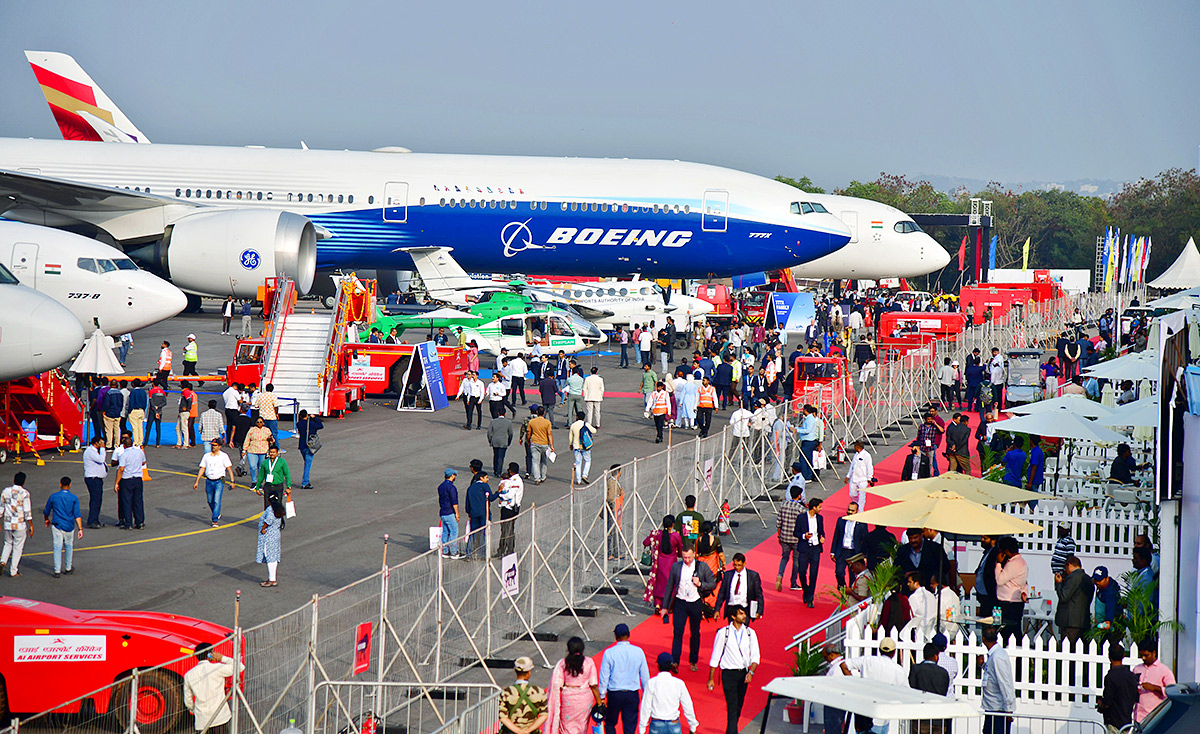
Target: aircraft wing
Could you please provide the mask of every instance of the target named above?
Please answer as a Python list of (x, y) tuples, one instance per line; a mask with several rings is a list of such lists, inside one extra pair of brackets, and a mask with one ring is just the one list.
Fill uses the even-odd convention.
[(587, 320), (592, 321), (613, 316), (614, 312), (610, 310), (593, 307), (574, 301), (569, 300), (568, 303)]
[(18, 209), (72, 213), (88, 212), (105, 213), (126, 212), (158, 208), (173, 204), (197, 207), (203, 206), (173, 198), (119, 188), (84, 183), (29, 173), (0, 169), (0, 209), (4, 208), (3, 199), (9, 198), (16, 206), (9, 206), (7, 210)]

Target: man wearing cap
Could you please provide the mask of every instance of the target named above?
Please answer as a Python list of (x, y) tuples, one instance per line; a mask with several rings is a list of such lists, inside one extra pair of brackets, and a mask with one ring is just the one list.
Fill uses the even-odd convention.
[(872, 577), (871, 572), (868, 568), (866, 556), (860, 552), (846, 559), (848, 571), (849, 584), (846, 589), (849, 595), (857, 601), (863, 601), (871, 596), (869, 582)]
[(738, 722), (742, 710), (747, 689), (761, 660), (759, 645), (755, 631), (746, 625), (747, 617), (746, 607), (734, 605), (727, 609), (729, 624), (717, 631), (710, 660), (710, 671), (706, 687), (711, 692), (715, 686), (716, 670), (721, 670), (721, 682), (727, 709), (726, 734), (738, 734), (739, 729)]
[[(824, 644), (821, 649), (822, 655), (827, 667), (825, 675), (829, 677), (837, 677), (846, 675), (841, 669), (842, 653), (836, 644)], [(824, 734), (844, 734), (846, 711), (824, 705), (824, 713), (823, 726)]]
[(685, 625), (690, 625), (689, 663), (693, 671), (697, 670), (700, 648), (700, 625), (703, 608), (702, 600), (716, 588), (716, 581), (708, 564), (697, 562), (694, 548), (685, 545), (681, 558), (672, 565), (668, 579), (665, 601), (661, 613), (664, 619), (673, 612), (672, 660), (678, 662), (682, 656), (683, 636)]
[(647, 689), (650, 680), (646, 658), (643, 650), (629, 642), (630, 632), (627, 624), (621, 623), (614, 628), (615, 643), (603, 652), (598, 684), (601, 698), (605, 703), (605, 713), (604, 726), (606, 734), (616, 734), (617, 718), (621, 720), (623, 734), (634, 734), (638, 723), (639, 707), (639, 692)]
[(1052, 574), (1057, 575), (1063, 573), (1064, 566), (1067, 558), (1076, 553), (1076, 543), (1070, 532), (1070, 524), (1061, 521), (1057, 526), (1057, 540), (1054, 546), (1050, 562)]
[(948, 639), (946, 634), (939, 632), (933, 636), (932, 641), (937, 647), (939, 652), (939, 656), (937, 660), (938, 665), (948, 672), (950, 684), (950, 690), (948, 694), (951, 698), (955, 697), (953, 685), (959, 676), (960, 670), (958, 661), (951, 655), (947, 654), (948, 646)]
[(692, 700), (684, 682), (673, 676), (676, 666), (670, 653), (663, 652), (658, 655), (656, 663), (659, 672), (646, 686), (645, 699), (639, 714), (638, 734), (680, 734), (679, 714), (681, 709), (688, 723), (691, 732), (696, 732), (700, 725), (695, 715)]
[(454, 482), (458, 473), (453, 468), (447, 468), (444, 472), (444, 480), (438, 487), (439, 514), (441, 522), (442, 538), (442, 554), (451, 558), (461, 558), (458, 544), (458, 526), (460, 517), (458, 492)]
[(855, 501), (850, 501), (847, 506), (847, 514), (837, 520), (831, 546), (831, 558), (835, 564), (835, 575), (839, 589), (844, 587), (854, 579), (846, 576), (847, 559), (855, 555), (860, 554), (865, 550), (866, 538), (868, 530), (866, 524), (858, 522), (853, 518), (859, 512), (859, 504)]
[(529, 682), (534, 662), (528, 657), (523, 656), (516, 659), (514, 666), (516, 681), (501, 692), (499, 703), (499, 721), (502, 731), (511, 734), (529, 734), (538, 731), (548, 716), (548, 700), (544, 689)]
[(198, 347), (195, 334), (188, 334), (187, 338), (188, 342), (184, 349), (183, 364), (183, 375), (197, 375)]
[(1096, 624), (1106, 629), (1110, 628), (1117, 614), (1120, 595), (1120, 585), (1110, 577), (1106, 566), (1100, 565), (1095, 568), (1091, 576), (1095, 589), (1095, 595), (1094, 616)]
[(792, 473), (786, 486), (785, 497), (790, 497), (790, 490), (794, 487), (798, 487), (800, 491), (799, 502), (807, 502), (805, 488), (806, 490), (806, 481), (803, 475), (801, 462), (792, 462), (791, 467)]
[[(843, 674), (849, 676), (856, 672), (866, 679), (890, 683), (905, 687), (909, 685), (907, 673), (895, 660), (896, 643), (889, 635), (881, 641), (879, 647), (880, 655), (872, 655), (845, 659), (839, 664)], [(888, 722), (873, 724), (871, 731), (880, 734), (887, 734)], [(857, 730), (862, 731), (861, 727)]]

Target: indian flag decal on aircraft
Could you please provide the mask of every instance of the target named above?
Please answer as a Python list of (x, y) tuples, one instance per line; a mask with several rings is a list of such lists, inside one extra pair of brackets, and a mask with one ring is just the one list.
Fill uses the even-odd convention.
[(59, 264), (51, 264), (47, 263), (44, 267), (44, 275), (61, 275), (61, 270), (62, 266)]
[(883, 229), (883, 221), (877, 221), (873, 220), (871, 223), (871, 229)]

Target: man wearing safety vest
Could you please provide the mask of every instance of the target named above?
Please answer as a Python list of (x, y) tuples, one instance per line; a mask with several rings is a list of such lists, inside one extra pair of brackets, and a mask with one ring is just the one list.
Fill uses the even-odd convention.
[(763, 369), (769, 399), (773, 402), (777, 392), (777, 386), (778, 368), (775, 361), (774, 352), (771, 352), (765, 362)]
[(704, 376), (699, 391), (697, 417), (697, 426), (699, 430), (699, 438), (707, 437), (711, 426), (713, 413), (717, 403), (717, 395), (716, 388), (710, 384), (709, 376)]
[(172, 355), (169, 342), (163, 340), (158, 365), (158, 371), (154, 382), (165, 390), (172, 366)]
[(663, 433), (670, 404), (669, 396), (662, 381), (657, 381), (655, 390), (651, 393), (648, 401), (649, 405), (648, 415), (652, 414), (656, 429), (657, 435), (655, 443), (661, 443), (663, 439)]
[(184, 353), (183, 360), (183, 375), (197, 375), (198, 347), (195, 334), (189, 334), (187, 338), (188, 340)]

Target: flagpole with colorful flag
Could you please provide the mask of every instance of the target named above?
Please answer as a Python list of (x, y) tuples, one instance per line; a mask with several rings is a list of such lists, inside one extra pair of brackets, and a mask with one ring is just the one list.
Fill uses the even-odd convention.
[(1022, 247), (1022, 272), (1026, 272), (1028, 270), (1028, 266), (1030, 246), (1030, 239), (1028, 236)]
[(960, 247), (958, 251), (958, 268), (960, 272), (964, 269), (967, 243), (967, 236), (964, 235), (960, 244)]

